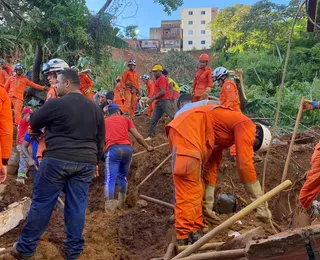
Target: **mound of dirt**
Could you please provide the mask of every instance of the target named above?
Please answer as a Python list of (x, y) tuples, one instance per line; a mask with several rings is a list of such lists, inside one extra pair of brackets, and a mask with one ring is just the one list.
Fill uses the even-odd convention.
[[(169, 147), (163, 147), (152, 153), (147, 153), (133, 159), (128, 179), (129, 185), (129, 191), (128, 200), (131, 206), (124, 210), (118, 211), (112, 216), (108, 216), (104, 211), (104, 174), (103, 163), (100, 164), (100, 176), (92, 181), (90, 190), (84, 234), (86, 240), (85, 249), (80, 260), (121, 259), (148, 259), (164, 255), (167, 246), (173, 233), (172, 226), (168, 224), (168, 219), (173, 214), (172, 210), (149, 202), (146, 208), (140, 208), (133, 205), (138, 194), (143, 194), (173, 204), (173, 186), (170, 161), (164, 164), (137, 192), (136, 187), (146, 176), (170, 154)], [(320, 131), (317, 127), (314, 133), (306, 132), (299, 135), (300, 139), (311, 135), (316, 137), (310, 139), (311, 143), (295, 145), (299, 147), (305, 145), (300, 149), (294, 151), (288, 173), (288, 177), (294, 184), (290, 189), (282, 193), (279, 199), (275, 198), (269, 201), (270, 208), (276, 221), (283, 229), (287, 229), (290, 223), (291, 211), (295, 211), (297, 196), (302, 185), (305, 172), (309, 169), (313, 148), (317, 142)], [(65, 237), (63, 225), (64, 221), (62, 210), (55, 210), (47, 230), (41, 239), (37, 253), (34, 259), (41, 259), (56, 260), (63, 259), (61, 255), (62, 247), (62, 241)], [(229, 159), (228, 151), (226, 151), (219, 173), (217, 187), (217, 193), (234, 194), (238, 196), (238, 211), (245, 206), (245, 202), (251, 203), (244, 190), (236, 170), (236, 164)], [(272, 148), (267, 170), (265, 191), (269, 191), (280, 183), (291, 136), (279, 136), (280, 143)], [(261, 225), (268, 235), (275, 233), (268, 224), (263, 224), (255, 219), (253, 212), (226, 231), (216, 237), (211, 241), (225, 241), (230, 238), (228, 234), (230, 230), (242, 233)], [(5, 201), (10, 203), (32, 194), (32, 181), (28, 180), (25, 186), (15, 183), (15, 176), (9, 176), (8, 184), (5, 195)], [(0, 238), (1, 247), (11, 246), (17, 238), (22, 227), (22, 222), (19, 226)], [(155, 146), (168, 142), (163, 128), (169, 120), (165, 118), (159, 122), (157, 129), (157, 136), (150, 142)], [(146, 137), (149, 120), (148, 116), (139, 116), (134, 121), (139, 132)], [(256, 156), (255, 164), (258, 176), (261, 182), (263, 167), (263, 154)], [(141, 146), (134, 141), (133, 146), (135, 152), (143, 150)], [(231, 214), (220, 215), (222, 220), (226, 220)]]

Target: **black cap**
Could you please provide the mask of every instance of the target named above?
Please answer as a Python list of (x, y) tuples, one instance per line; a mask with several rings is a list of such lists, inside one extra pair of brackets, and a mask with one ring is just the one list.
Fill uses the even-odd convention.
[(106, 99), (109, 100), (113, 100), (114, 98), (114, 91), (108, 91), (106, 94)]
[(164, 75), (168, 75), (168, 71), (165, 69), (163, 69), (162, 74)]

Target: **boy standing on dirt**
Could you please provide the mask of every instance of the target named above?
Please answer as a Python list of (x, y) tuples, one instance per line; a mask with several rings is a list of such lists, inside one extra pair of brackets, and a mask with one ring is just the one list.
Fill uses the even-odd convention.
[[(130, 132), (138, 142), (150, 152), (154, 150), (154, 148), (148, 145), (144, 140), (141, 134), (137, 130), (131, 119), (123, 116), (118, 104), (112, 104), (108, 106), (108, 112), (109, 116), (105, 119), (105, 125), (106, 133), (105, 140), (106, 146), (104, 158), (105, 158), (105, 210), (110, 213), (117, 207), (120, 209), (124, 207), (125, 201), (126, 199), (127, 183), (126, 177), (129, 170), (132, 157), (132, 145), (129, 136)], [(115, 200), (115, 184), (117, 178), (119, 190), (118, 200)]]
[(39, 168), (39, 175), (35, 182), (32, 202), (28, 216), (18, 241), (13, 246), (12, 255), (18, 259), (27, 259), (33, 256), (41, 236), (45, 231), (58, 197), (63, 189), (66, 195), (64, 212), (65, 218), (65, 229), (67, 236), (63, 246), (66, 259), (77, 259), (83, 250), (84, 240), (82, 234), (85, 223), (85, 213), (87, 205), (89, 188), (91, 181), (98, 169), (97, 165), (102, 155), (105, 138), (105, 131), (102, 110), (90, 100), (82, 95), (80, 91), (80, 79), (74, 70), (68, 69), (60, 72), (57, 79), (57, 88), (60, 99), (51, 99), (42, 106), (39, 110), (35, 111), (30, 119), (30, 124), (33, 130), (45, 127), (46, 131), (45, 137), (46, 147), (43, 160)]
[(24, 137), (27, 132), (28, 128), (30, 124), (30, 117), (33, 112), (31, 108), (25, 107), (22, 111), (22, 118), (18, 126), (17, 131), (17, 149), (20, 154), (19, 166), (18, 173), (16, 181), (21, 182), (19, 183), (25, 184), (26, 174), (28, 170), (28, 168), (27, 159), (25, 155), (22, 151), (22, 147), (24, 139)]

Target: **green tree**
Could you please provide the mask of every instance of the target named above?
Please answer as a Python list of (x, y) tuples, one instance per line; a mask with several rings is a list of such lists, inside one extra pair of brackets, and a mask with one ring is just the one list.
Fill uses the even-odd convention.
[(136, 25), (130, 25), (126, 27), (125, 26), (124, 33), (127, 38), (134, 39), (134, 40), (137, 39), (137, 32), (138, 26)]

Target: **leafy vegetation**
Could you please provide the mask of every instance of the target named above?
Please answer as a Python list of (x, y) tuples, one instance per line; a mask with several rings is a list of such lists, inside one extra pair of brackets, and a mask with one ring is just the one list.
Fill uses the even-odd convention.
[[(253, 5), (236, 5), (222, 9), (210, 26), (216, 40), (213, 45), (214, 57), (212, 67), (223, 66), (229, 69), (243, 68), (244, 74), (244, 79), (249, 102), (246, 109), (247, 113), (256, 115), (260, 117), (274, 117), (278, 94), (278, 90), (281, 80), (284, 60), (286, 55), (288, 38), (291, 25), (299, 4), (298, 0), (293, 0), (287, 5), (279, 5), (267, 0), (261, 0)], [(314, 100), (320, 100), (319, 60), (320, 56), (320, 31), (316, 29), (315, 33), (306, 33), (307, 19), (305, 9), (298, 17), (295, 27), (292, 48), (281, 107), (280, 127), (286, 131), (293, 128), (295, 119), (302, 95)], [(318, 117), (316, 112), (304, 113), (302, 125), (311, 126), (317, 124)]]

